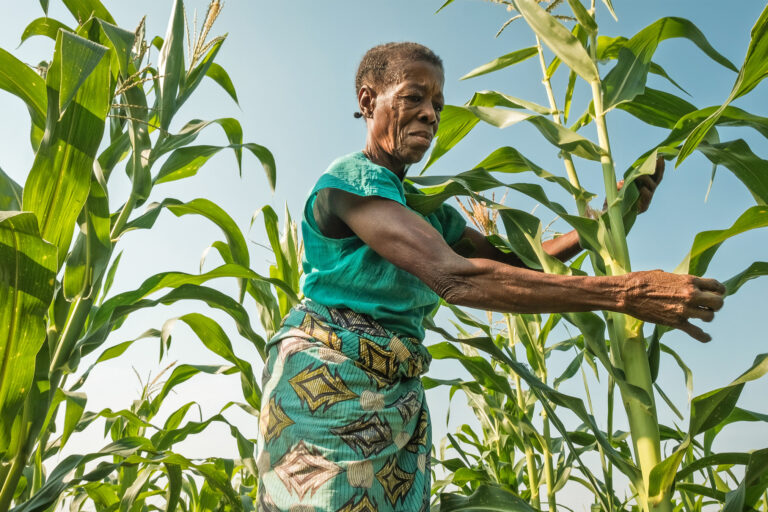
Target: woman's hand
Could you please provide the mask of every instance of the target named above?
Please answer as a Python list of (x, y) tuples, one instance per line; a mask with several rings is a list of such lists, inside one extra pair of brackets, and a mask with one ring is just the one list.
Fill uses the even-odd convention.
[(680, 329), (701, 342), (709, 342), (712, 338), (700, 328), (690, 323), (691, 317), (709, 322), (714, 318), (714, 312), (722, 308), (726, 288), (716, 280), (687, 275), (672, 274), (658, 270), (650, 271), (634, 272), (626, 275), (626, 297), (622, 312), (644, 321), (661, 324)]
[[(655, 173), (651, 175), (643, 175), (637, 178), (634, 182), (638, 189), (639, 197), (636, 203), (637, 213), (640, 214), (648, 210), (655, 191), (657, 187), (663, 178), (665, 166), (665, 160), (660, 155), (656, 161)], [(617, 189), (620, 191), (624, 184), (624, 180), (620, 180), (617, 184)], [(607, 204), (605, 204), (603, 209), (607, 209)]]

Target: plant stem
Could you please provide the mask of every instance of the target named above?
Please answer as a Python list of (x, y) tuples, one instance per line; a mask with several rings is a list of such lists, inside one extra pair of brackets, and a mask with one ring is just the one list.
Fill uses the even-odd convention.
[[(540, 509), (539, 487), (538, 474), (536, 468), (533, 450), (529, 442), (525, 442), (526, 435), (524, 440), (527, 471), (529, 479), (528, 484), (531, 495), (530, 501), (532, 506), (537, 509)], [(526, 415), (525, 401), (523, 396), (520, 376), (513, 372), (516, 391), (517, 406), (522, 415)], [(505, 318), (512, 357), (516, 360), (516, 352), (513, 334), (512, 322), (510, 314), (504, 314)]]
[(5, 512), (9, 510), (14, 495), (19, 481), (25, 468), (28, 455), (27, 446), (29, 443), (27, 441), (29, 433), (27, 426), (29, 417), (29, 401), (25, 399), (20, 426), (19, 438), (17, 441), (17, 448), (6, 475), (2, 483), (2, 487), (0, 490), (0, 512)]
[[(536, 35), (536, 42), (542, 73), (542, 82), (546, 91), (552, 113), (553, 121), (558, 125), (562, 125), (560, 113), (557, 108), (557, 104), (553, 91), (550, 78), (547, 73), (547, 68), (544, 58), (543, 49), (539, 37)], [(581, 186), (578, 177), (573, 160), (569, 152), (563, 152), (564, 165), (570, 182), (575, 188), (581, 190)], [(575, 197), (576, 205), (580, 216), (585, 216), (586, 212), (586, 203), (582, 197)]]
[(547, 490), (547, 499), (549, 508), (549, 512), (554, 512), (557, 510), (556, 499), (554, 488), (555, 483), (554, 480), (552, 456), (550, 448), (551, 441), (550, 426), (546, 411), (542, 411), (543, 425), (543, 434), (545, 441), (543, 448), (544, 453), (543, 454), (545, 470), (545, 478)]

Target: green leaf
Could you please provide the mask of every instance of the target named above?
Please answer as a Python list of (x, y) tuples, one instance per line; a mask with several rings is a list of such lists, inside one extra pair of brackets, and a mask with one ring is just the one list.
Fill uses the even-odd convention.
[(710, 466), (738, 464), (745, 465), (749, 462), (750, 454), (744, 453), (726, 452), (705, 456), (695, 460), (678, 471), (675, 477), (675, 481), (682, 481), (689, 476), (697, 472)]
[(258, 158), (267, 175), (270, 186), (274, 191), (276, 176), (274, 156), (266, 147), (253, 143), (245, 144), (232, 144), (228, 146), (214, 146), (206, 145), (182, 147), (174, 151), (164, 163), (154, 180), (156, 184), (168, 182), (186, 178), (194, 175), (210, 158), (223, 149), (232, 147), (237, 157), (244, 147)]
[(722, 165), (731, 171), (747, 188), (753, 196), (758, 204), (763, 205), (768, 204), (768, 161), (762, 159), (753, 153), (747, 143), (741, 139), (715, 144), (700, 144), (697, 149), (703, 153), (708, 159), (716, 165)]
[(83, 393), (70, 392), (62, 389), (56, 390), (64, 395), (66, 402), (66, 408), (64, 420), (64, 428), (62, 434), (61, 445), (65, 445), (68, 439), (74, 431), (82, 416), (87, 402), (87, 396)]
[(764, 275), (768, 275), (768, 262), (753, 262), (748, 268), (722, 283), (726, 286), (726, 296), (734, 294), (748, 281)]
[[(236, 366), (241, 371), (241, 383), (244, 396), (249, 405), (256, 409), (260, 409), (261, 392), (254, 375), (251, 364), (235, 355), (230, 341), (222, 328), (213, 320), (203, 315), (196, 313), (190, 313), (177, 319), (187, 324), (208, 349)], [(162, 329), (166, 333), (166, 325)], [(174, 322), (176, 318), (166, 323)]]
[(705, 272), (715, 253), (723, 242), (734, 236), (750, 230), (768, 226), (768, 206), (755, 206), (744, 212), (734, 223), (731, 227), (726, 229), (700, 232), (696, 235), (691, 249), (684, 259), (675, 270), (676, 273), (687, 273), (700, 276)]
[(52, 18), (46, 17), (38, 18), (29, 23), (22, 34), (20, 44), (24, 43), (29, 37), (36, 36), (45, 36), (55, 41), (57, 37), (57, 34), (60, 29), (69, 32), (75, 32), (73, 30), (62, 23)]
[(71, 252), (67, 258), (62, 285), (65, 297), (71, 301), (77, 297), (90, 298), (94, 290), (94, 285), (99, 282), (112, 254), (112, 245), (110, 237), (110, 224), (109, 203), (106, 193), (106, 183), (94, 177), (91, 182), (90, 193), (79, 219), (80, 233)]
[(578, 352), (576, 356), (566, 368), (561, 375), (557, 377), (553, 383), (554, 390), (559, 388), (559, 384), (573, 377), (579, 370), (581, 366), (583, 359), (583, 352)]
[(461, 496), (457, 494), (440, 494), (440, 512), (535, 512), (536, 510), (520, 497), (502, 488), (484, 484), (479, 486), (475, 492), (469, 496)]
[(17, 183), (0, 168), (0, 211), (21, 210), (22, 194), (22, 187)]
[(177, 108), (181, 106), (197, 88), (214, 63), (214, 60), (223, 43), (223, 38), (215, 42), (209, 50), (206, 55), (196, 67), (189, 71), (185, 78), (183, 83), (180, 87), (179, 96), (177, 100)]
[(537, 47), (528, 47), (507, 54), (474, 69), (459, 79), (463, 80), (479, 76), (493, 72), (523, 61), (537, 54)]
[(225, 69), (214, 61), (210, 66), (206, 72), (205, 75), (213, 80), (222, 87), (233, 100), (239, 105), (237, 94), (234, 85)]
[(474, 113), (464, 107), (445, 105), (444, 109), (441, 114), (441, 118), (433, 147), (422, 173), (443, 155), (452, 148), (472, 130), (479, 120)]
[[(109, 58), (104, 56), (106, 49), (74, 34), (59, 32), (53, 61), (47, 75), (48, 107), (46, 134), (36, 154), (35, 159), (24, 188), (23, 209), (34, 212), (38, 220), (42, 237), (59, 248), (58, 259), (60, 265), (65, 259), (71, 240), (75, 222), (89, 194), (91, 179), (91, 170), (105, 126), (105, 119), (111, 103), (110, 95)], [(73, 95), (65, 112), (59, 112), (60, 98), (60, 89), (66, 90)], [(93, 63), (97, 57), (101, 60), (93, 68)]]
[(603, 87), (605, 95), (604, 101), (605, 109), (609, 109), (624, 101), (630, 100), (644, 91), (646, 81), (652, 57), (661, 41), (672, 38), (686, 38), (695, 44), (710, 58), (727, 68), (736, 71), (735, 66), (712, 47), (704, 35), (693, 23), (686, 19), (677, 17), (666, 17), (658, 20), (644, 28), (634, 36), (623, 44), (618, 51), (618, 62), (603, 80)]
[(719, 108), (697, 126), (686, 139), (678, 157), (676, 166), (678, 166), (699, 146), (724, 110), (732, 101), (750, 92), (768, 73), (768, 6), (766, 6), (752, 29), (750, 43), (746, 56), (729, 96)]
[(646, 87), (642, 93), (635, 96), (632, 100), (620, 103), (617, 107), (646, 123), (651, 125), (669, 129), (674, 128), (683, 117), (697, 110), (695, 106), (683, 99), (666, 92)]
[(25, 64), (6, 51), (0, 48), (0, 88), (20, 98), (26, 105), (30, 113), (32, 124), (32, 134), (33, 148), (38, 145), (46, 125), (46, 116), (47, 102), (45, 81)]
[(442, 4), (442, 6), (433, 14), (437, 14), (438, 13), (454, 1), (455, 0), (447, 0), (446, 2)]
[(568, 0), (568, 3), (572, 10), (579, 24), (584, 28), (587, 33), (592, 34), (596, 33), (598, 31), (598, 27), (594, 19), (583, 5), (580, 0)]
[(588, 82), (595, 82), (599, 80), (599, 72), (581, 42), (565, 27), (552, 16), (539, 6), (535, 0), (512, 0), (513, 4), (536, 34), (566, 65)]
[(176, 113), (177, 105), (176, 99), (184, 72), (184, 50), (183, 46), (185, 30), (184, 11), (182, 0), (174, 0), (164, 41), (158, 57), (159, 88), (158, 92), (159, 102), (159, 109), (158, 116), (161, 129), (167, 131), (174, 114)]
[[(60, 53), (60, 67), (56, 70), (60, 75), (60, 83), (58, 92), (59, 110), (59, 115), (65, 111), (81, 87), (102, 60), (108, 49), (103, 46), (66, 31), (61, 31), (61, 40), (57, 39), (57, 49)], [(55, 70), (49, 68), (49, 75)], [(54, 79), (59, 78), (54, 73)], [(100, 75), (98, 79), (104, 79)]]
[(115, 20), (99, 0), (62, 0), (65, 5), (79, 24), (83, 24), (92, 17), (98, 18), (106, 21), (112, 24), (115, 24)]
[(33, 214), (24, 212), (0, 212), (0, 310), (0, 401), (0, 458), (4, 458), (11, 441), (12, 430), (17, 414), (32, 383), (36, 356), (46, 337), (45, 315), (53, 296), (56, 271), (56, 248), (42, 239), (39, 234), (36, 220)]
[(40, 2), (41, 7), (46, 15), (47, 15), (49, 6), (49, 0), (39, 0)]
[(694, 398), (691, 405), (691, 410), (689, 432), (692, 437), (697, 435), (717, 425), (726, 418), (734, 409), (744, 385), (748, 382), (764, 376), (768, 371), (768, 354), (759, 354), (751, 367), (726, 387), (720, 388)]

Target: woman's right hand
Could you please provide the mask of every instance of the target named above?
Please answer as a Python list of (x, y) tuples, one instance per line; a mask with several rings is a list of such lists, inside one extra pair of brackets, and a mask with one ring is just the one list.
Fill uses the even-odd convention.
[(722, 308), (726, 290), (723, 284), (715, 280), (688, 275), (673, 274), (657, 270), (649, 271), (633, 272), (625, 275), (627, 292), (622, 309), (622, 312), (644, 321), (665, 325), (682, 330), (700, 342), (707, 342), (711, 340), (711, 336), (698, 327), (690, 323), (690, 319), (695, 318), (710, 322), (714, 317), (714, 313)]

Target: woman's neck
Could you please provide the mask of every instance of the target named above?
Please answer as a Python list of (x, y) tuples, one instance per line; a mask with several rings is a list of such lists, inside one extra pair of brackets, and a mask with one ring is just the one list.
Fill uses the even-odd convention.
[(389, 170), (398, 176), (402, 182), (408, 167), (405, 163), (395, 158), (390, 154), (377, 147), (367, 144), (362, 153), (373, 163)]

